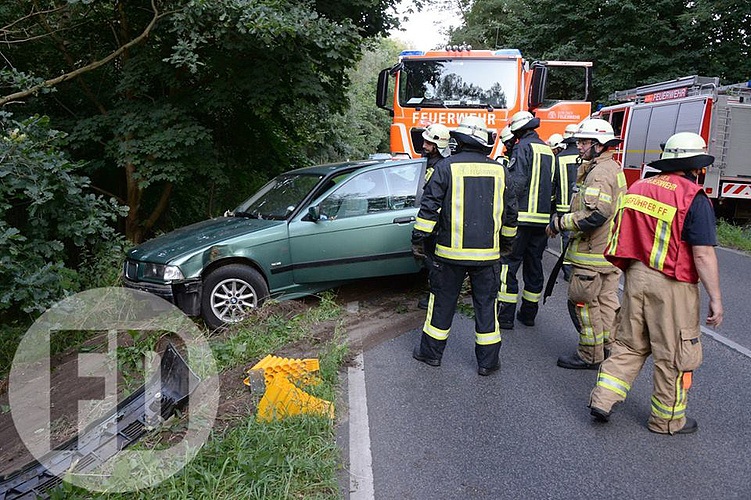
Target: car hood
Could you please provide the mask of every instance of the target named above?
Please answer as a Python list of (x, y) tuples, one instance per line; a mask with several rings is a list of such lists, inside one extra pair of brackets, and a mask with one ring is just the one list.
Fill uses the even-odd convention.
[(128, 252), (128, 259), (157, 263), (167, 263), (179, 257), (199, 251), (217, 243), (236, 237), (253, 233), (285, 223), (284, 221), (251, 219), (243, 217), (219, 217), (186, 226), (143, 243)]

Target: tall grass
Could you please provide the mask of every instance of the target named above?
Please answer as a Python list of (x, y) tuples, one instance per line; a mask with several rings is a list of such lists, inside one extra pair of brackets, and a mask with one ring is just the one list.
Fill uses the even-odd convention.
[(735, 225), (723, 219), (719, 219), (717, 225), (717, 231), (718, 243), (723, 246), (747, 252), (751, 252), (751, 229), (748, 225), (744, 226)]

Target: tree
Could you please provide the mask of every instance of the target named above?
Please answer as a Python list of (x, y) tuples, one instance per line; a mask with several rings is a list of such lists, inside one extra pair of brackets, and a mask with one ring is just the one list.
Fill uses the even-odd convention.
[(123, 225), (127, 238), (139, 243), (154, 227), (176, 196), (180, 203), (170, 214), (174, 226), (200, 218), (215, 207), (236, 204), (269, 175), (310, 162), (309, 155), (321, 146), (319, 131), (335, 113), (345, 111), (348, 71), (358, 60), (363, 40), (388, 30), (395, 21), (387, 12), (394, 0), (302, 0), (19, 0), (0, 7), (0, 51), (9, 65), (0, 74), (6, 95), (0, 102), (16, 102), (14, 112), (48, 114), (57, 126), (70, 133), (67, 147), (76, 159), (87, 160), (87, 170), (98, 189), (108, 193), (130, 208)]
[(747, 33), (751, 12), (749, 0), (708, 1), (666, 0), (582, 1), (575, 5), (549, 0), (489, 0), (485, 2), (474, 2), (465, 17), (465, 24), (451, 33), (452, 43), (468, 42), (477, 47), (518, 47), (527, 59), (558, 59), (589, 60), (594, 62), (594, 99), (603, 102), (612, 91), (693, 74), (720, 76), (726, 84), (744, 80), (751, 74), (751, 63), (748, 58), (751, 41)]
[(23, 311), (30, 314), (42, 312), (52, 303), (62, 298), (66, 292), (94, 284), (87, 270), (101, 261), (118, 262), (122, 255), (122, 243), (112, 227), (112, 221), (127, 210), (112, 200), (91, 192), (89, 179), (81, 175), (82, 164), (71, 161), (61, 150), (65, 143), (65, 134), (49, 128), (48, 118), (35, 117), (21, 122), (14, 121), (6, 112), (0, 115), (0, 232), (0, 313)]

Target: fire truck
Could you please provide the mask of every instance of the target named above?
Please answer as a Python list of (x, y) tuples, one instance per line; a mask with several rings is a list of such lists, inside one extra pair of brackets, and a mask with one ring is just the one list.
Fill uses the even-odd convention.
[(542, 121), (537, 133), (545, 140), (554, 133), (563, 133), (565, 126), (586, 119), (591, 112), (591, 104), (588, 100), (591, 87), (592, 63), (571, 61), (525, 61), (518, 49), (488, 50), (472, 50), (471, 46), (461, 45), (433, 51), (405, 51), (400, 54), (398, 63), (380, 72), (377, 85), (377, 106), (388, 110), (393, 118), (390, 130), (390, 152), (397, 156), (419, 157), (422, 151), (422, 133), (429, 124), (440, 123), (454, 129), (466, 115), (477, 115), (484, 119), (488, 127), (496, 136), (491, 157), (495, 158), (503, 153), (498, 134), (513, 114), (521, 110), (529, 110)]
[(751, 217), (751, 82), (721, 86), (717, 77), (686, 76), (682, 78), (615, 92), (609, 99), (620, 103), (600, 109), (592, 116), (605, 119), (613, 125), (616, 135), (624, 140), (614, 155), (622, 164), (629, 185), (638, 179), (649, 175), (651, 169), (646, 164), (659, 158), (664, 143), (673, 133), (689, 131), (700, 134), (708, 144), (709, 153), (715, 157), (715, 162), (699, 180), (722, 215), (744, 219)]

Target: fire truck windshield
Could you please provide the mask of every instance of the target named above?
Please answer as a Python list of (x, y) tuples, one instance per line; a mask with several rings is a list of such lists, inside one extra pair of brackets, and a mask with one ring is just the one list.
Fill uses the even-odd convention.
[(515, 105), (518, 81), (516, 60), (469, 59), (420, 60), (404, 61), (399, 78), (399, 102), (402, 106), (413, 107), (478, 107), (509, 108)]

